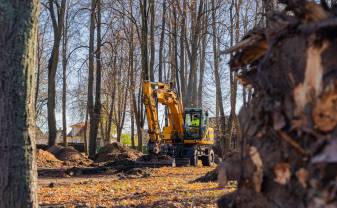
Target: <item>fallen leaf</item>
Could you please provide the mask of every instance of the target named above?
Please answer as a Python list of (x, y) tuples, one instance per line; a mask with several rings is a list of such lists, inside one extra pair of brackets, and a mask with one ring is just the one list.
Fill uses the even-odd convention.
[(287, 184), (290, 180), (291, 176), (290, 165), (289, 163), (278, 163), (278, 164), (274, 166), (274, 174), (275, 176), (274, 181), (278, 183), (283, 185)]

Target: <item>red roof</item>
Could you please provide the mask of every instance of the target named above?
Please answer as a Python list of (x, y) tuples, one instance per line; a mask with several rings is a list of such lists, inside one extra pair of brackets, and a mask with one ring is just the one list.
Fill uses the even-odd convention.
[(85, 122), (79, 122), (81, 123), (74, 124), (69, 127), (75, 128), (78, 127), (76, 128), (81, 128), (85, 127)]

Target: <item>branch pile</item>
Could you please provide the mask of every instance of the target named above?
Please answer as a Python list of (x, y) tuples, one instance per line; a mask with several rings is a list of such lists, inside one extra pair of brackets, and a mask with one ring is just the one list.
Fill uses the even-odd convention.
[(254, 98), (248, 107), (241, 110), (239, 117), (242, 132), (241, 159), (241, 173), (237, 192), (225, 196), (218, 201), (219, 207), (266, 207), (270, 208), (277, 207), (289, 208), (296, 207), (336, 207), (337, 201), (337, 60), (337, 18), (335, 13), (327, 7), (311, 2), (300, 0), (282, 0), (286, 5), (286, 9), (269, 17), (269, 23), (267, 28), (256, 28), (252, 31), (236, 46), (225, 52), (233, 54), (230, 64), (231, 70), (237, 71), (239, 79), (243, 85), (254, 89)]

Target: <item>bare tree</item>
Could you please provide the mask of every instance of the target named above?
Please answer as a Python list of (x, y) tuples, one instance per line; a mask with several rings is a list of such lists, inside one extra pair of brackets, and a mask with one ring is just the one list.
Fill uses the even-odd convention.
[(151, 75), (151, 71), (149, 70), (148, 63), (148, 49), (147, 44), (148, 46), (148, 39), (147, 41), (148, 35), (148, 21), (147, 4), (147, 0), (141, 0), (140, 3), (140, 9), (142, 22), (141, 31), (141, 55), (142, 69), (143, 79), (146, 80), (150, 80)]
[(165, 37), (166, 19), (166, 0), (163, 0), (162, 8), (162, 13), (161, 30), (159, 52), (159, 68), (158, 70), (159, 82), (162, 82), (163, 78), (163, 59), (164, 41)]
[(0, 147), (1, 151), (0, 164), (0, 207), (9, 207), (13, 208), (30, 207), (38, 207), (36, 192), (37, 190), (37, 177), (35, 161), (35, 109), (34, 100), (36, 79), (34, 75), (36, 55), (37, 25), (38, 21), (39, 1), (2, 1), (0, 5), (1, 16), (0, 21), (0, 28), (1, 32), (0, 37), (0, 106)]
[(216, 25), (216, 7), (215, 0), (211, 0), (212, 14), (212, 26), (213, 38), (212, 36), (213, 44), (213, 53), (214, 53), (213, 57), (214, 71), (214, 75), (216, 83), (216, 104), (218, 108), (220, 117), (218, 126), (219, 132), (219, 138), (223, 143), (223, 151), (224, 151), (228, 150), (229, 146), (228, 142), (225, 141), (225, 136), (224, 131), (225, 131), (223, 118), (225, 118), (222, 95), (222, 90), (220, 77), (219, 70), (219, 58), (218, 33)]
[[(90, 27), (89, 50), (89, 61), (88, 94), (88, 108), (90, 117), (89, 140), (89, 157), (93, 159), (96, 153), (98, 128), (100, 122), (101, 104), (101, 74), (102, 70), (101, 55), (102, 38), (101, 31), (101, 0), (92, 0), (91, 7)], [(96, 50), (94, 49), (95, 23), (96, 19)], [(96, 72), (95, 76), (94, 75), (94, 60), (96, 60)], [(94, 83), (94, 77), (95, 77), (95, 99), (93, 95)]]
[(151, 19), (150, 24), (150, 66), (149, 64), (150, 70), (150, 79), (151, 81), (155, 81), (154, 78), (154, 71), (155, 53), (155, 33), (154, 35), (155, 27), (155, 0), (150, 0), (150, 21)]
[(61, 43), (62, 34), (64, 25), (64, 20), (66, 5), (66, 0), (61, 0), (61, 4), (59, 4), (58, 0), (48, 0), (48, 8), (51, 17), (53, 28), (54, 34), (53, 32), (54, 38), (53, 46), (52, 50), (48, 65), (48, 129), (49, 129), (48, 145), (51, 146), (55, 145), (56, 141), (56, 133), (57, 129), (56, 129), (55, 106), (56, 95), (55, 82), (56, 74), (59, 57), (59, 50)]
[(88, 87), (88, 103), (87, 101), (88, 108), (88, 112), (90, 116), (89, 138), (89, 157), (92, 158), (95, 156), (96, 152), (96, 136), (98, 135), (94, 135), (93, 128), (91, 127), (92, 121), (94, 119), (94, 99), (93, 95), (94, 83), (94, 46), (95, 26), (96, 4), (97, 0), (92, 0), (91, 3), (90, 21), (89, 38), (89, 60)]
[(63, 145), (66, 146), (68, 145), (67, 138), (67, 120), (66, 116), (67, 114), (66, 110), (67, 98), (67, 73), (68, 57), (68, 53), (67, 49), (68, 45), (68, 41), (69, 17), (69, 2), (68, 2), (65, 14), (65, 18), (63, 30), (62, 49), (62, 129), (63, 141)]

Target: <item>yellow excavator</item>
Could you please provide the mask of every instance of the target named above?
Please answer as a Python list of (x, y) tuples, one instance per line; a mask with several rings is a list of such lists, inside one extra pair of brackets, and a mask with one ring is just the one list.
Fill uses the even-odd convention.
[[(184, 108), (181, 99), (173, 89), (171, 83), (167, 83), (144, 81), (143, 84), (143, 89), (144, 103), (146, 110), (149, 136), (148, 149), (149, 153), (152, 154), (168, 155), (174, 158), (174, 162), (178, 165), (191, 165), (195, 166), (198, 164), (198, 160), (201, 160), (204, 166), (212, 166), (214, 163), (215, 155), (212, 147), (214, 143), (214, 129), (208, 127), (208, 112), (200, 108)], [(166, 107), (166, 113), (167, 123), (161, 131), (158, 116), (158, 102)]]

